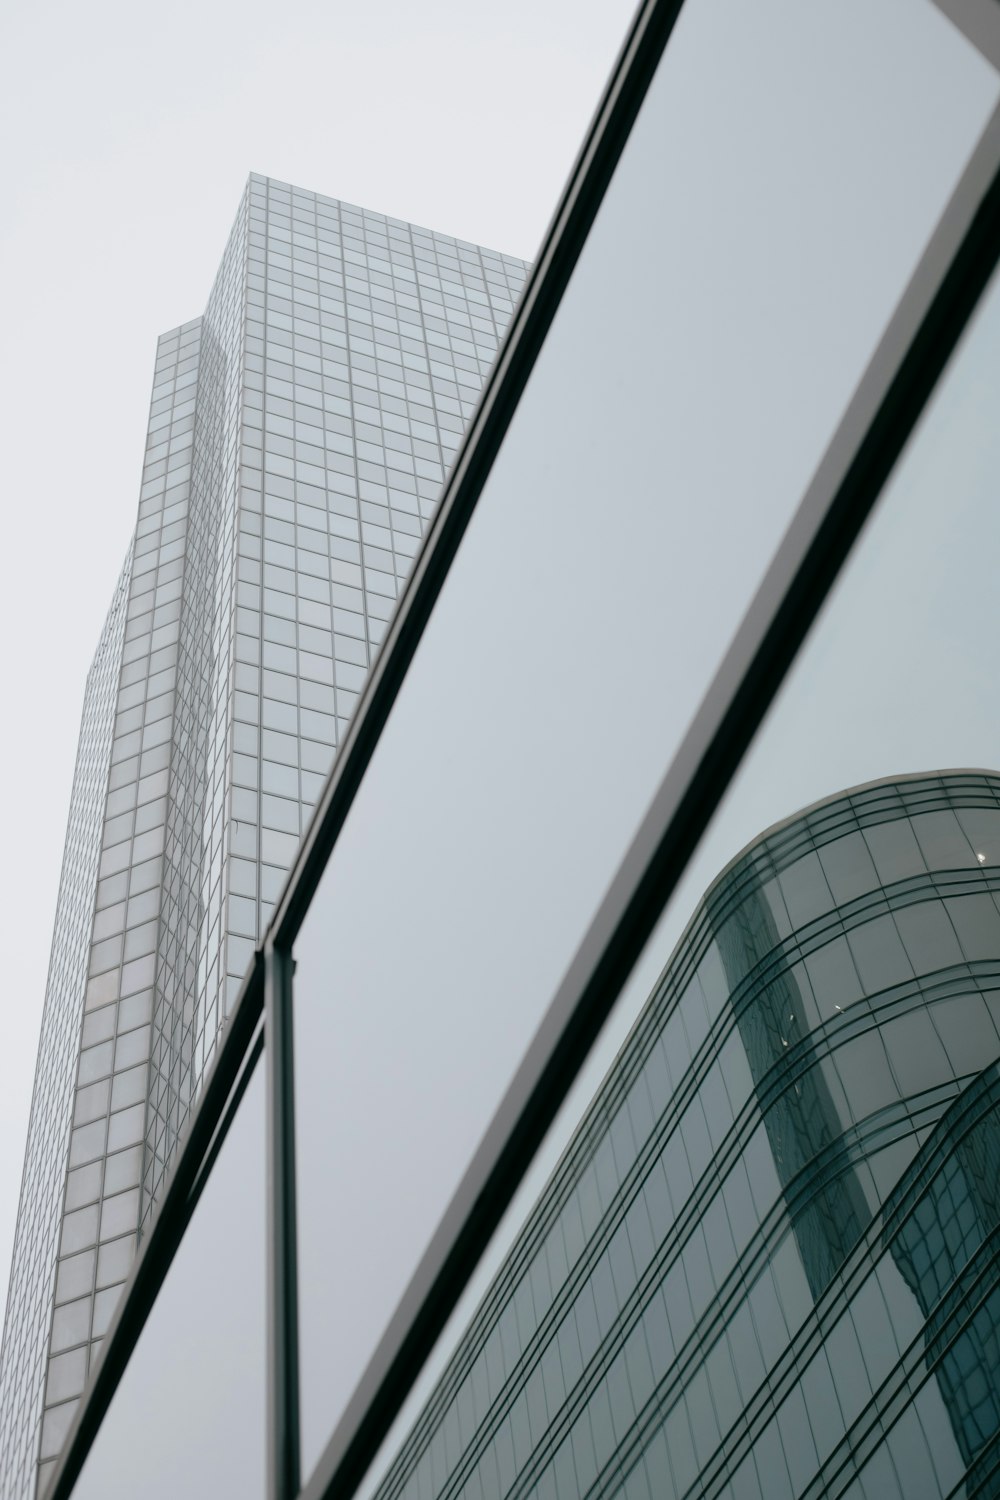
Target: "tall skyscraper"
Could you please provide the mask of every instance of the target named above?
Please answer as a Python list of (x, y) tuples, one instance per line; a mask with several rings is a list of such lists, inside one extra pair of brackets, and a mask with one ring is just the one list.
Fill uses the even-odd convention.
[(0, 1387), (0, 1492), (5, 1500), (28, 1500), (53, 1465), (233, 998), (298, 844), (524, 279), (526, 263), (252, 174), (248, 181), (204, 316), (162, 335), (158, 344), (136, 530), (89, 677), (59, 893), (5, 1322)]
[(576, 1496), (663, 1500), (667, 1497), (864, 1496), (871, 1500), (1000, 1494), (1000, 1081), (1000, 776), (953, 773), (872, 784), (828, 800), (768, 832), (730, 864), (706, 893), (616, 1060), (378, 1491), (378, 1500)]
[[(1000, 347), (1000, 36), (980, 5), (870, 0), (863, 6), (641, 1), (431, 532), (277, 901), (274, 895), (391, 599), (398, 549), (431, 501), (434, 422), (415, 432), (412, 401), (459, 370), (422, 353), (448, 325), (445, 283), (416, 348), (386, 342), (373, 296), (356, 318), (349, 248), (394, 285), (392, 234), (347, 245), (299, 282), (321, 206), (254, 183), (207, 316), (165, 344), (148, 479), (123, 601), (107, 628), (116, 662), (93, 679), (72, 851), (102, 822), (93, 880), (97, 930), (79, 930), (84, 1075), (65, 1084), (66, 1195), (53, 1194), (60, 1253), (53, 1291), (40, 1290), (35, 1364), (40, 1446), (18, 1433), (13, 1465), (51, 1477), (50, 1500), (209, 1500), (996, 1500), (1000, 1492), (997, 1139), (1000, 1026), (1000, 780), (996, 764), (997, 352)], [(583, 1095), (596, 1046), (610, 1069), (591, 1103)], [(113, 689), (119, 716), (104, 748), (97, 708)], [(487, 259), (469, 248), (468, 271), (488, 307)], [(138, 1232), (134, 1280), (105, 1324)], [(105, 803), (90, 774), (95, 752), (110, 763)], [(602, 1048), (639, 1014), (616, 1060)]]

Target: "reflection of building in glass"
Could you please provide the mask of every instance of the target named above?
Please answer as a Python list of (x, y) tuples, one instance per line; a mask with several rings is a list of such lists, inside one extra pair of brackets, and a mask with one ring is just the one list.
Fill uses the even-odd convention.
[(1000, 1495), (1000, 1211), (1000, 1069), (993, 1064), (970, 1084), (942, 1118), (909, 1168), (886, 1206), (886, 1236), (894, 1259), (925, 1316), (924, 1346), (927, 1369), (934, 1369), (964, 1462), (969, 1465), (968, 1492), (986, 1496)]
[(938, 1496), (997, 1493), (988, 1471), (997, 1459), (1000, 1110), (1000, 776), (957, 772), (870, 785), (818, 805), (766, 834), (723, 871), (701, 903), (611, 1071), (379, 1491), (379, 1500), (598, 1497), (855, 1497)]
[(88, 685), (46, 998), (0, 1366), (0, 1496), (24, 1500), (53, 1466), (191, 1105), (344, 730), (523, 282), (524, 262), (254, 175), (247, 184), (205, 314), (159, 339), (135, 537)]
[[(734, 907), (717, 931), (720, 958), (778, 1176), (782, 1186), (811, 1293), (820, 1295), (872, 1218), (856, 1174), (846, 1164), (842, 1170), (822, 1170), (838, 1154), (844, 1126), (821, 1062), (821, 1054), (810, 1042), (811, 1025), (806, 1000), (792, 965), (787, 962), (765, 885), (756, 866), (752, 866), (740, 875)], [(789, 1087), (782, 1068), (777, 1089), (769, 1077), (794, 1045), (797, 1058), (794, 1081)]]

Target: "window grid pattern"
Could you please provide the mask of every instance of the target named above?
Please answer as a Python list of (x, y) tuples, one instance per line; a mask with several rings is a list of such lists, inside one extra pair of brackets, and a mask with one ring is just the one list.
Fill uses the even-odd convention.
[(1000, 1264), (995, 1163), (1000, 1125), (1000, 778), (983, 774), (910, 779), (838, 797), (765, 836), (721, 874), (700, 905), (616, 1062), (379, 1491), (379, 1500), (623, 1495), (659, 1500), (666, 1496), (946, 1496), (973, 1480), (994, 1495), (1000, 1439)]
[(158, 343), (116, 704), (87, 984), (78, 1043), (78, 1066), (49, 1345), (39, 1473), (41, 1485), (53, 1468), (133, 1260), (138, 1222), (169, 770), (201, 333), (201, 319), (165, 334)]
[(231, 790), (227, 836), (226, 973), (230, 1001), (280, 889), (437, 500), (446, 470), (479, 395), (526, 275), (526, 263), (271, 180), (251, 176), (248, 245), (246, 360), (240, 454), (239, 548), (231, 711)]
[(81, 1012), (85, 991), (118, 680), (122, 653), (132, 554), (130, 547), (87, 680), (46, 989), (0, 1361), (0, 1493), (12, 1500), (29, 1500), (34, 1490), (68, 1141), (73, 1104)]
[(194, 437), (191, 501), (180, 630), (176, 705), (173, 723), (166, 841), (144, 1165), (142, 1221), (147, 1219), (218, 1035), (222, 909), (222, 879), (227, 717), (235, 559), (238, 430), (242, 377), (247, 196), (245, 192), (202, 322), (202, 347)]
[[(19, 1354), (4, 1366), (5, 1500), (25, 1500), (53, 1469), (227, 1015), (327, 774), (526, 275), (527, 263), (252, 174), (247, 184), (204, 315), (159, 339), (131, 569), (119, 591), (119, 655), (98, 703), (104, 773), (79, 841), (94, 870), (66, 897), (81, 901), (80, 983), (73, 982), (63, 1069), (66, 1129), (58, 1140), (35, 1108), (27, 1160), (49, 1153), (53, 1200), (48, 1247), (19, 1230), (7, 1331)], [(43, 1031), (40, 1070), (59, 1071)], [(64, 943), (60, 907), (54, 953)]]

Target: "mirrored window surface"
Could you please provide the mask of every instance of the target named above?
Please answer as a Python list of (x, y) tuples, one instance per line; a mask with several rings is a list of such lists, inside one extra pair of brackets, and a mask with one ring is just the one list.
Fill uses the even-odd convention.
[(74, 1489), (74, 1500), (174, 1500), (183, 1495), (264, 1497), (266, 1493), (266, 1381), (267, 1375), (265, 1253), (265, 1067), (257, 1066), (191, 1220)]
[[(761, 830), (849, 787), (884, 778), (955, 770), (996, 771), (1000, 752), (1000, 704), (993, 689), (999, 662), (992, 625), (993, 577), (1000, 551), (1000, 516), (994, 503), (1000, 451), (991, 413), (999, 381), (996, 352), (1000, 344), (1000, 287), (994, 279), (766, 719), (685, 877), (684, 889), (693, 893)], [(813, 895), (816, 873), (779, 881), (797, 922), (869, 886), (910, 880), (935, 867), (988, 870), (1000, 857), (1000, 822), (994, 810), (969, 808), (952, 815), (931, 808), (902, 824), (865, 829), (863, 850), (856, 841), (829, 847), (820, 856), (827, 896)], [(968, 941), (976, 942), (971, 920)]]
[[(904, 0), (803, 8), (782, 0), (751, 8), (716, 0), (689, 0), (673, 37), (294, 950), (303, 1470), (310, 1472), (447, 1205), (784, 532), (997, 97), (996, 76), (933, 6)], [(825, 883), (814, 873), (801, 895), (819, 900)]]
[(609, 1495), (641, 1500), (695, 1494), (731, 1500), (822, 1495), (872, 1500), (995, 1494), (1000, 1461), (1000, 794), (997, 641), (989, 606), (1000, 541), (995, 499), (1000, 453), (994, 414), (1000, 379), (1000, 279), (995, 279), (638, 966), (491, 1251), (491, 1280), (453, 1322), (449, 1357), (422, 1410), (400, 1427), (366, 1493), (401, 1500), (457, 1494)]

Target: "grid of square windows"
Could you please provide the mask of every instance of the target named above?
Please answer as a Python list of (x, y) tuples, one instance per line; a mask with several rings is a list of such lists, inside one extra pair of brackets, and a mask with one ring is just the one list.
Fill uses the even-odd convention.
[(232, 714), (232, 788), (229, 826), (227, 968), (231, 999), (317, 799), (437, 499), (443, 478), (493, 359), (527, 271), (525, 263), (274, 181), (251, 177), (247, 266), (247, 313)]
[(39, 1476), (42, 1484), (54, 1465), (131, 1264), (138, 1226), (171, 745), (201, 338), (201, 319), (168, 333), (159, 339), (116, 691), (88, 969), (77, 1033), (78, 1063), (68, 1149), (39, 1451)]
[(81, 1000), (86, 984), (118, 678), (121, 664), (132, 557), (129, 549), (87, 681), (46, 990), (0, 1362), (0, 1492), (11, 1500), (29, 1500), (34, 1490), (53, 1300), (58, 1294), (55, 1275), (79, 1038)]
[(202, 343), (192, 461), (190, 509), (185, 551), (183, 608), (180, 616), (176, 697), (172, 725), (166, 842), (161, 902), (143, 1178), (142, 1219), (148, 1218), (218, 1032), (217, 997), (223, 948), (222, 835), (226, 780), (226, 718), (231, 646), (238, 485), (237, 440), (241, 391), (247, 196), (245, 192), (202, 322)]

